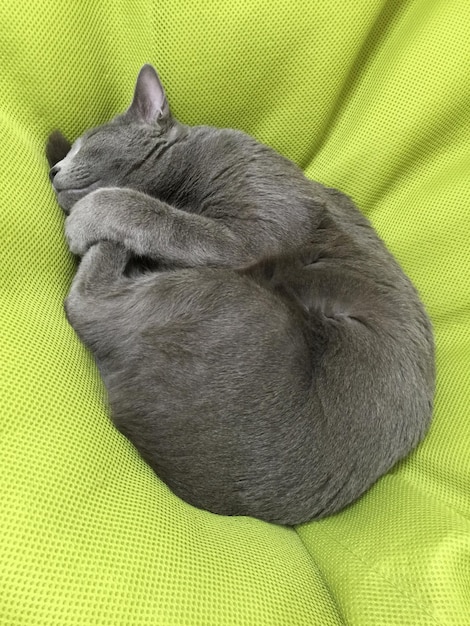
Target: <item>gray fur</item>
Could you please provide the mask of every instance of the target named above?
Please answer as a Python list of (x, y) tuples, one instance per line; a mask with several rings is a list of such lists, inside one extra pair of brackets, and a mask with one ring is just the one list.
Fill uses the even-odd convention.
[[(108, 391), (112, 417), (117, 428), (131, 440), (144, 458), (177, 495), (196, 506), (225, 515), (249, 515), (289, 526), (334, 513), (356, 499), (422, 439), (430, 424), (434, 384), (434, 352), (431, 326), (416, 291), (370, 225), (344, 194), (308, 180), (293, 163), (239, 131), (185, 126), (173, 118), (153, 67), (143, 66), (129, 110), (106, 125), (87, 133), (70, 150), (62, 141), (62, 159), (50, 172), (59, 202), (68, 215), (65, 230), (71, 251), (83, 257), (65, 305), (69, 321), (96, 359)], [(57, 154), (57, 136), (51, 138), (48, 155)]]

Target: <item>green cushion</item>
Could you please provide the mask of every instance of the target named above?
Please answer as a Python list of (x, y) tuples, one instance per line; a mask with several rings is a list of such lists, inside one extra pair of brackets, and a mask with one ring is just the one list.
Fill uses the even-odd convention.
[[(0, 624), (9, 625), (266, 625), (270, 626), (469, 624), (470, 534), (470, 383), (470, 149), (470, 3), (445, 0), (323, 2), (179, 0), (30, 1), (4, 0), (0, 5), (0, 142), (1, 158), (0, 235), (0, 385)], [(247, 518), (225, 518), (195, 509), (174, 497), (109, 423), (104, 391), (94, 364), (65, 320), (62, 305), (76, 267), (63, 239), (63, 217), (50, 190), (43, 150), (47, 134), (57, 126), (71, 138), (122, 110), (129, 104), (138, 68), (147, 61), (158, 67), (174, 112), (182, 121), (243, 128), (299, 163), (309, 176), (348, 192), (370, 218), (419, 289), (436, 329), (438, 378), (435, 417), (430, 434), (418, 450), (347, 510), (328, 519), (290, 530)]]

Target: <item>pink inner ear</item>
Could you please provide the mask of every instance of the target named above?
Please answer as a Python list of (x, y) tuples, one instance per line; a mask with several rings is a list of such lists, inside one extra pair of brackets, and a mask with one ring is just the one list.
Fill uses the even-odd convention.
[(147, 123), (153, 123), (162, 115), (164, 106), (166, 99), (164, 91), (157, 74), (152, 66), (146, 64), (141, 70), (138, 77), (133, 101), (131, 108), (137, 111), (140, 117)]

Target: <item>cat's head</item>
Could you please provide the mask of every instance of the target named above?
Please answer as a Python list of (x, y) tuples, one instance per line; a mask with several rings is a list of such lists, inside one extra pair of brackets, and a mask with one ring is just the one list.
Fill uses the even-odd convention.
[(102, 187), (129, 187), (142, 190), (140, 183), (144, 173), (139, 171), (145, 164), (147, 159), (168, 141), (168, 135), (173, 129), (173, 135), (178, 124), (171, 114), (165, 92), (156, 72), (152, 66), (146, 64), (140, 71), (137, 80), (132, 104), (125, 113), (118, 116), (110, 122), (88, 131), (71, 145), (57, 130), (50, 135), (46, 149), (46, 153), (50, 166), (50, 178), (60, 205), (68, 213), (75, 202), (95, 189)]

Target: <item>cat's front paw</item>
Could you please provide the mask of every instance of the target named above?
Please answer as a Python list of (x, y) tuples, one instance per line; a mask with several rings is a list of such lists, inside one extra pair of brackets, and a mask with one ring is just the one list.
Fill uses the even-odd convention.
[(65, 235), (70, 250), (74, 255), (83, 256), (89, 248), (100, 241), (106, 240), (119, 241), (110, 219), (110, 215), (119, 197), (120, 189), (116, 188), (101, 188), (90, 193), (77, 202), (65, 222)]

